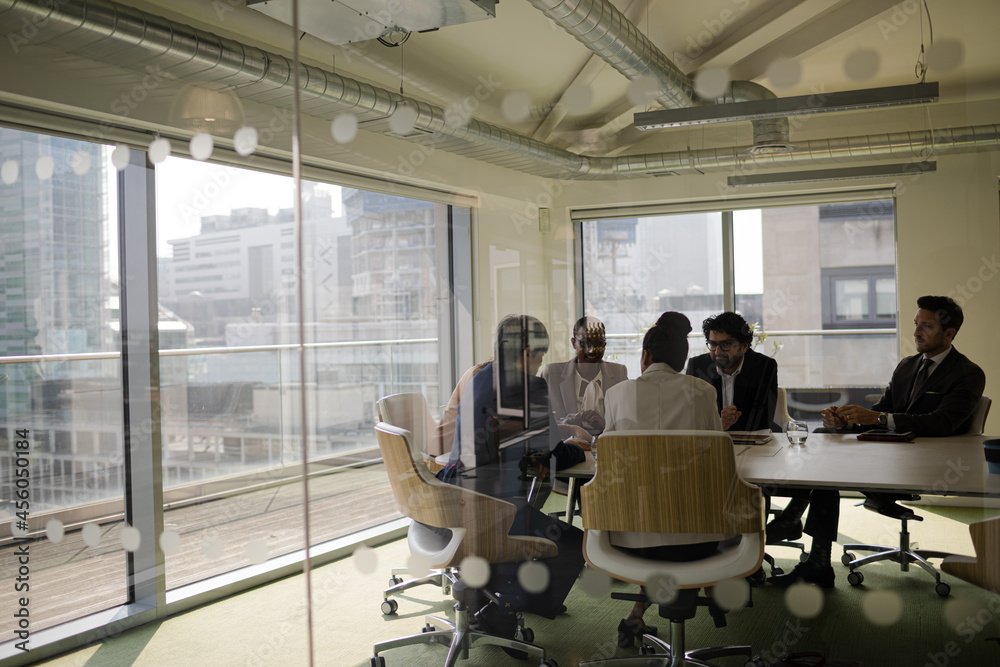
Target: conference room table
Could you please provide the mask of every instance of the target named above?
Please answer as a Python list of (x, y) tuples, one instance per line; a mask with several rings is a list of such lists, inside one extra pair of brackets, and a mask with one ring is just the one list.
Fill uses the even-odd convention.
[[(968, 435), (938, 438), (920, 437), (911, 442), (884, 442), (860, 441), (854, 433), (811, 433), (804, 445), (791, 445), (784, 433), (774, 433), (772, 441), (759, 445), (734, 445), (737, 470), (742, 478), (767, 490), (774, 487), (795, 488), (831, 488), (843, 491), (888, 491), (941, 496), (1000, 497), (1000, 474), (989, 474), (984, 456), (983, 441), (995, 436)], [(566, 516), (570, 520), (579, 481), (592, 478), (598, 465), (589, 451), (586, 461), (558, 472), (558, 476), (570, 478)], [(600, 444), (598, 440), (598, 462), (600, 457)]]

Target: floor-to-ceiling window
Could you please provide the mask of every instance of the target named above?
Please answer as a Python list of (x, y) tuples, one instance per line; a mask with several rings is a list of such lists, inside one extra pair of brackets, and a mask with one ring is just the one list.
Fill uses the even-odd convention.
[(773, 206), (581, 221), (585, 310), (605, 321), (610, 334), (608, 351), (637, 374), (641, 333), (666, 309), (684, 312), (692, 322), (691, 356), (705, 352), (700, 326), (704, 317), (733, 308), (756, 328), (755, 350), (773, 356), (779, 363), (779, 383), (789, 389), (792, 414), (816, 421), (819, 410), (833, 402), (862, 403), (890, 377), (897, 358), (894, 201), (860, 193), (855, 201)]
[[(103, 523), (98, 518), (121, 514), (124, 494), (118, 255), (114, 245), (117, 191), (109, 146), (14, 129), (0, 128), (0, 383), (0, 549), (4, 580), (14, 582), (18, 567), (17, 550), (30, 544), (31, 572), (20, 592), (13, 584), (0, 590), (0, 605), (14, 610), (19, 593), (30, 591), (32, 629), (39, 629), (125, 602), (125, 552), (120, 541), (120, 521)], [(0, 622), (0, 635), (13, 638), (19, 620), (7, 613)], [(90, 587), (73, 585), (80, 581), (94, 582)]]
[[(4, 238), (0, 255), (0, 489), (0, 550), (11, 553), (29, 543), (32, 554), (32, 632), (131, 601), (127, 565), (136, 529), (155, 535), (126, 509), (130, 499), (162, 491), (162, 529), (153, 539), (164, 556), (165, 589), (171, 590), (303, 550), (305, 507), (313, 518), (311, 544), (325, 543), (398, 518), (372, 431), (378, 397), (405, 391), (420, 392), (436, 415), (450, 390), (452, 329), (450, 245), (459, 226), (467, 237), (471, 211), (450, 204), (309, 180), (301, 186), (301, 227), (297, 226), (291, 177), (149, 151), (154, 187), (137, 198), (151, 197), (155, 214), (155, 262), (145, 263), (130, 248), (130, 272), (121, 276), (118, 202), (132, 200), (127, 178), (147, 154), (38, 133), (0, 128), (0, 220)], [(123, 393), (121, 341), (128, 333), (121, 282), (135, 280), (136, 266), (156, 285), (154, 311), (158, 380), (155, 396), (142, 386)], [(123, 405), (138, 397), (154, 399), (160, 419), (138, 425), (145, 432), (158, 431), (162, 456), (160, 478), (130, 468)], [(142, 206), (127, 212), (123, 230), (153, 225)], [(308, 454), (309, 498), (302, 491), (303, 451)], [(18, 628), (13, 616), (0, 624), (7, 637)], [(16, 590), (9, 586), (0, 595), (14, 609)]]

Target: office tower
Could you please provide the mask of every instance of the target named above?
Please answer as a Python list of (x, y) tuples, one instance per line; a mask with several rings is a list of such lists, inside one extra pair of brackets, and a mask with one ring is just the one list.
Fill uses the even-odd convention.
[[(118, 344), (110, 329), (108, 313), (110, 290), (107, 268), (107, 189), (102, 145), (0, 127), (0, 162), (14, 161), (20, 166), (16, 182), (0, 185), (0, 351), (0, 356), (78, 353), (114, 350)], [(32, 387), (42, 381), (101, 376), (102, 362), (85, 362), (12, 365), (5, 369), (11, 379), (0, 393), (0, 416), (6, 411), (28, 412)], [(47, 158), (51, 158), (51, 175), (47, 174)]]

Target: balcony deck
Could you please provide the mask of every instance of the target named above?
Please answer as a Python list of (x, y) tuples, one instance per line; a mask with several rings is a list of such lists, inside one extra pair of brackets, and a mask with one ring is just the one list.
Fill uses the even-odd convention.
[[(0, 579), (10, 584), (0, 589), (0, 610), (7, 610), (0, 622), (0, 641), (11, 640), (16, 624), (11, 614), (17, 607), (18, 598), (26, 595), (30, 599), (31, 628), (33, 632), (100, 611), (126, 602), (126, 554), (120, 542), (122, 520), (101, 525), (101, 542), (95, 547), (86, 546), (80, 530), (68, 531), (58, 545), (43, 537), (31, 542), (20, 541), (0, 546)], [(165, 558), (168, 591), (251, 564), (246, 545), (255, 539), (264, 541), (269, 558), (303, 549), (302, 484), (297, 482), (172, 509), (164, 513), (164, 528), (181, 535), (180, 551)], [(314, 545), (399, 518), (383, 466), (378, 464), (310, 478), (310, 526)], [(14, 591), (19, 564), (16, 550), (25, 544), (30, 544), (30, 591)]]

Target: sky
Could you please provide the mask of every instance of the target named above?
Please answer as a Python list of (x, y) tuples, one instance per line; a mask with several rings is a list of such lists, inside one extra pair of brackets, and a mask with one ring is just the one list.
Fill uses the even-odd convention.
[[(200, 234), (201, 216), (225, 215), (238, 208), (264, 208), (273, 214), (283, 208), (291, 208), (293, 204), (292, 178), (177, 157), (168, 157), (156, 167), (156, 179), (157, 253), (159, 257), (171, 257), (170, 240)], [(108, 196), (108, 229), (109, 247), (117, 247), (117, 196)], [(107, 166), (105, 171), (109, 193), (117, 193), (117, 171), (111, 163), (111, 148), (106, 154)], [(331, 192), (334, 218), (341, 214), (340, 186), (323, 184), (318, 186)], [(117, 262), (111, 257), (109, 273), (117, 279)]]
[[(278, 210), (293, 206), (292, 178), (172, 156), (156, 166), (157, 209), (157, 253), (159, 257), (170, 257), (172, 251), (168, 241), (200, 234), (201, 216), (228, 214), (239, 208), (264, 208), (274, 215)], [(763, 293), (761, 214), (759, 210), (734, 211), (734, 245), (738, 250), (734, 267), (737, 293), (745, 294)], [(340, 186), (321, 184), (322, 188), (330, 190), (334, 216), (342, 215)], [(116, 170), (108, 164), (109, 192), (115, 192)], [(109, 230), (109, 248), (117, 246), (117, 231), (112, 223)], [(110, 197), (109, 221), (116, 221), (114, 197)], [(109, 257), (110, 273), (117, 279), (117, 260)]]
[[(175, 157), (169, 157), (156, 167), (157, 192), (173, 194), (168, 197), (157, 197), (157, 245), (159, 257), (171, 256), (168, 240), (195, 235), (200, 232), (200, 221), (202, 216), (225, 214), (240, 208), (266, 208), (272, 214), (283, 208), (291, 208), (293, 204), (292, 178)], [(341, 215), (340, 186), (323, 184), (319, 186), (331, 192), (335, 217)]]

